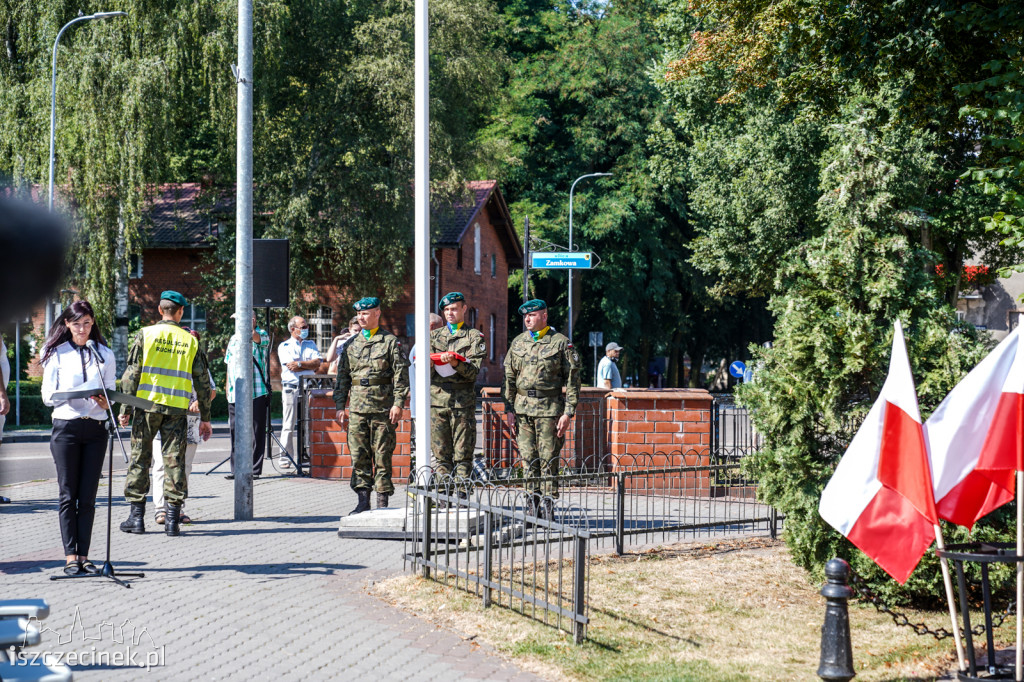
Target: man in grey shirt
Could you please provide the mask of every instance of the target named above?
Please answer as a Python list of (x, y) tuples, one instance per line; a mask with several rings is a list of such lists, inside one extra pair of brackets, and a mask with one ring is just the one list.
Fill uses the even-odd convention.
[(622, 387), (622, 382), (620, 374), (615, 362), (619, 357), (622, 347), (615, 342), (611, 342), (606, 345), (606, 355), (601, 360), (598, 366), (597, 376), (598, 380), (598, 387), (613, 389), (617, 389)]

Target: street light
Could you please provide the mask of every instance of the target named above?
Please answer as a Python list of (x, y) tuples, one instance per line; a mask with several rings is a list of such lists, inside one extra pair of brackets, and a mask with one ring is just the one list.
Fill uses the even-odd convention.
[[(580, 176), (572, 183), (570, 191), (569, 212), (569, 251), (572, 252), (574, 247), (573, 242), (573, 199), (574, 189), (577, 183), (586, 178), (601, 177), (611, 177), (612, 173), (592, 173)], [(569, 308), (567, 330), (567, 335), (571, 343), (573, 336), (573, 316), (572, 312), (573, 294), (573, 276), (574, 272), (571, 268), (569, 271), (568, 286)]]
[[(90, 15), (80, 16), (68, 22), (60, 29), (54, 42), (52, 57), (51, 82), (51, 122), (49, 146), (49, 171), (48, 194), (48, 209), (52, 213), (54, 201), (54, 169), (56, 112), (55, 108), (56, 94), (56, 64), (58, 43), (65, 30), (77, 23), (97, 19), (106, 19), (129, 15), (125, 12), (117, 11), (115, 12), (103, 12)], [(45, 333), (48, 335), (52, 321), (52, 308), (48, 298), (45, 313)]]

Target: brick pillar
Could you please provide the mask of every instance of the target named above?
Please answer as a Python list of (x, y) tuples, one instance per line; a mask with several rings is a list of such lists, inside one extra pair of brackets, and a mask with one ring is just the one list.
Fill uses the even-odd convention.
[[(347, 434), (334, 418), (336, 410), (330, 391), (313, 391), (310, 400), (310, 440), (311, 474), (313, 478), (338, 479), (349, 480), (352, 473), (352, 460), (347, 444)], [(392, 460), (392, 477), (394, 482), (407, 481), (409, 477), (411, 420), (407, 405), (397, 428), (397, 445)]]
[[(609, 435), (610, 466), (613, 471), (630, 469), (710, 465), (710, 457), (712, 396), (704, 389), (618, 389), (608, 394), (606, 407)], [(686, 482), (686, 487), (707, 494), (708, 477), (705, 472)], [(652, 477), (649, 485), (659, 486), (663, 484), (679, 485), (679, 481), (674, 482), (662, 477)]]

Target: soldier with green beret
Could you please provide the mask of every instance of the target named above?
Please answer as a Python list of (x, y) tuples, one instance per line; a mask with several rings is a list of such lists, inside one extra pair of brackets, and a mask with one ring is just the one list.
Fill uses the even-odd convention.
[(379, 298), (365, 297), (353, 304), (361, 331), (340, 355), (333, 397), (337, 408), (336, 418), (347, 431), (347, 440), (353, 463), (353, 471), (350, 484), (358, 496), (358, 503), (351, 515), (370, 510), (370, 493), (374, 488), (377, 493), (377, 508), (385, 508), (394, 489), (392, 478), (392, 458), (396, 444), (396, 427), (409, 391), (408, 358), (397, 337), (379, 326), (381, 314)]
[(432, 422), (431, 445), (436, 461), (436, 472), (443, 474), (453, 474), (459, 478), (470, 478), (476, 441), (476, 395), (475, 382), (486, 353), (483, 333), (465, 324), (467, 305), (462, 292), (451, 292), (443, 297), (438, 303), (446, 324), (431, 332), (431, 354), (440, 354), (441, 365), (432, 362), (431, 381), (431, 418)]
[[(506, 411), (514, 412), (519, 451), (528, 478), (558, 475), (559, 455), (564, 443), (565, 435), (578, 403), (581, 388), (580, 365), (578, 353), (567, 337), (549, 327), (547, 305), (543, 300), (535, 299), (523, 304), (519, 309), (524, 318), (525, 331), (513, 340), (505, 359), (505, 375), (501, 392)], [(529, 483), (528, 488), (533, 494), (528, 501), (529, 512), (550, 514), (550, 510), (538, 509), (539, 494), (557, 497), (558, 491), (554, 481), (546, 481)]]
[(188, 301), (179, 292), (167, 290), (161, 293), (159, 302), (160, 322), (142, 329), (137, 333), (127, 359), (127, 366), (122, 378), (122, 391), (153, 402), (151, 410), (139, 411), (122, 404), (119, 421), (123, 427), (132, 421), (131, 458), (125, 484), (125, 498), (131, 505), (130, 515), (119, 527), (126, 533), (144, 533), (145, 500), (150, 487), (149, 471), (152, 460), (152, 440), (160, 433), (165, 474), (164, 493), (166, 504), (165, 534), (179, 536), (181, 505), (188, 493), (185, 460), (187, 441), (187, 416), (193, 388), (196, 394), (200, 416), (199, 434), (205, 441), (213, 434), (210, 422), (211, 388), (206, 357), (195, 338), (179, 325)]

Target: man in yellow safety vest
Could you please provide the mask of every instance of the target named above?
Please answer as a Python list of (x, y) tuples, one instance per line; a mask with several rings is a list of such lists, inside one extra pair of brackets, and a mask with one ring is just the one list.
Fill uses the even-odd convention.
[[(119, 527), (126, 533), (144, 533), (145, 500), (150, 487), (149, 469), (152, 461), (153, 438), (160, 433), (165, 474), (164, 495), (167, 503), (165, 534), (179, 536), (181, 504), (187, 496), (185, 461), (187, 425), (186, 417), (195, 393), (200, 419), (200, 436), (206, 441), (212, 434), (210, 419), (210, 381), (205, 354), (194, 337), (179, 325), (188, 302), (183, 295), (175, 291), (163, 291), (159, 305), (162, 321), (139, 330), (129, 352), (126, 369), (122, 378), (122, 391), (153, 402), (154, 406), (148, 411), (135, 410), (131, 439), (131, 458), (125, 484), (125, 498), (131, 505), (130, 515)], [(119, 423), (126, 427), (132, 417), (133, 408), (122, 405)]]

